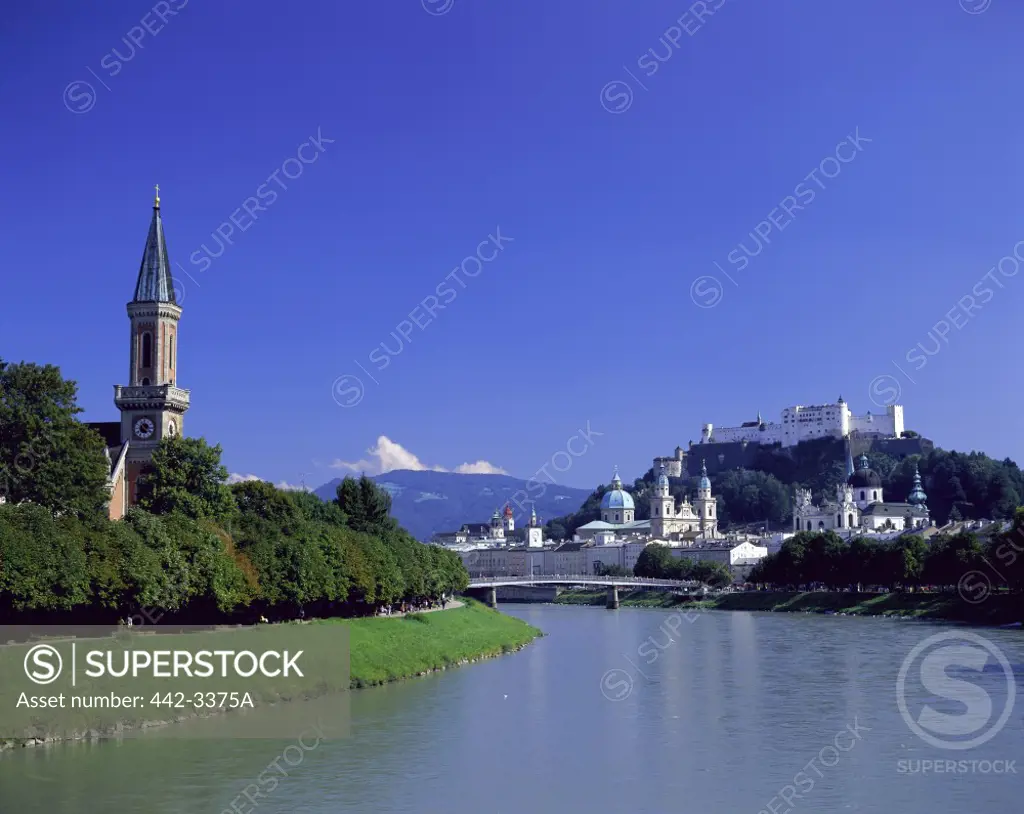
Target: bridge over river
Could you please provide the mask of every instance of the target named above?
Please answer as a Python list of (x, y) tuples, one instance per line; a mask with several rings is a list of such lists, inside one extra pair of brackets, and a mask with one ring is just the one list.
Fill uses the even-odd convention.
[(699, 586), (699, 582), (627, 576), (599, 576), (591, 574), (569, 574), (567, 575), (546, 575), (495, 577), (482, 577), (471, 580), (467, 589), (486, 590), (486, 601), (492, 608), (497, 606), (496, 588), (500, 587), (517, 586), (566, 585), (607, 588), (607, 608), (616, 610), (619, 606), (618, 588), (640, 588), (673, 590), (678, 591)]

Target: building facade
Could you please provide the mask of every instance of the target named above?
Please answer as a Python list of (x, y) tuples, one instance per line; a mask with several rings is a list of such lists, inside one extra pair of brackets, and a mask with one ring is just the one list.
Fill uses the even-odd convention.
[(659, 473), (651, 499), (650, 508), (650, 528), (652, 536), (669, 540), (676, 540), (686, 536), (698, 536), (708, 539), (718, 538), (717, 504), (711, 492), (711, 483), (706, 470), (706, 464), (702, 462), (702, 470), (695, 501), (691, 504), (687, 496), (677, 508), (675, 499), (670, 492), (668, 477), (664, 469)]
[(668, 477), (681, 478), (685, 476), (687, 470), (686, 465), (687, 457), (687, 453), (681, 446), (677, 446), (672, 457), (655, 457), (653, 463), (653, 472), (658, 473), (663, 469)]
[(919, 472), (916, 467), (913, 488), (906, 502), (885, 503), (881, 477), (870, 467), (866, 456), (861, 456), (858, 466), (848, 477), (846, 482), (836, 486), (836, 500), (814, 504), (810, 490), (797, 489), (793, 519), (793, 531), (834, 531), (848, 537), (865, 532), (898, 531), (927, 527), (930, 523), (928, 510)]
[(744, 442), (762, 444), (780, 444), (784, 447), (794, 446), (801, 442), (825, 437), (846, 438), (852, 434), (864, 438), (899, 438), (905, 430), (903, 405), (889, 405), (884, 413), (854, 415), (841, 396), (835, 404), (795, 405), (783, 409), (778, 422), (765, 422), (759, 412), (756, 420), (733, 427), (716, 428), (711, 423), (703, 425), (700, 443), (725, 443)]

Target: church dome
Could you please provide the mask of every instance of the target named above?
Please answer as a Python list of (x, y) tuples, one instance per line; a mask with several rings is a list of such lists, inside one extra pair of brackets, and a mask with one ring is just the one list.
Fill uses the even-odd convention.
[(907, 502), (920, 508), (925, 507), (927, 498), (926, 494), (923, 489), (918, 467), (915, 465), (915, 473), (913, 487)]
[(612, 482), (612, 489), (608, 491), (603, 495), (601, 503), (601, 509), (627, 509), (632, 510), (635, 508), (633, 498), (629, 493), (622, 489), (622, 482), (616, 472)]
[(859, 458), (857, 470), (849, 477), (848, 482), (849, 485), (856, 488), (881, 488), (882, 484), (881, 478), (875, 470), (870, 469), (867, 457), (863, 455)]

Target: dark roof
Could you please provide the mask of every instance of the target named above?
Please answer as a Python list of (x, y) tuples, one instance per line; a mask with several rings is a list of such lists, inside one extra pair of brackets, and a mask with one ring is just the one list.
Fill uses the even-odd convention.
[(871, 504), (861, 512), (862, 514), (874, 516), (906, 516), (908, 512), (914, 516), (926, 516), (927, 512), (914, 505), (905, 503), (880, 503), (876, 502)]
[(856, 488), (881, 488), (882, 484), (880, 476), (873, 470), (858, 470), (851, 475), (848, 481), (849, 485)]
[(556, 553), (561, 552), (578, 552), (588, 544), (581, 542), (568, 542), (558, 546), (555, 550)]
[(491, 527), (489, 523), (468, 523), (463, 527), (468, 533), (473, 534), (488, 532)]
[(176, 304), (176, 300), (158, 201), (155, 205), (138, 277), (133, 302), (164, 302)]

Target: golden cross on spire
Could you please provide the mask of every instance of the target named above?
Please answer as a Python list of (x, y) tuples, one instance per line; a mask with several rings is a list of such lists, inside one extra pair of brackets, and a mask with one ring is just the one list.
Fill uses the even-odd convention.
[(160, 201), (159, 193), (160, 189), (158, 183), (155, 187), (155, 196), (154, 207), (159, 209)]

